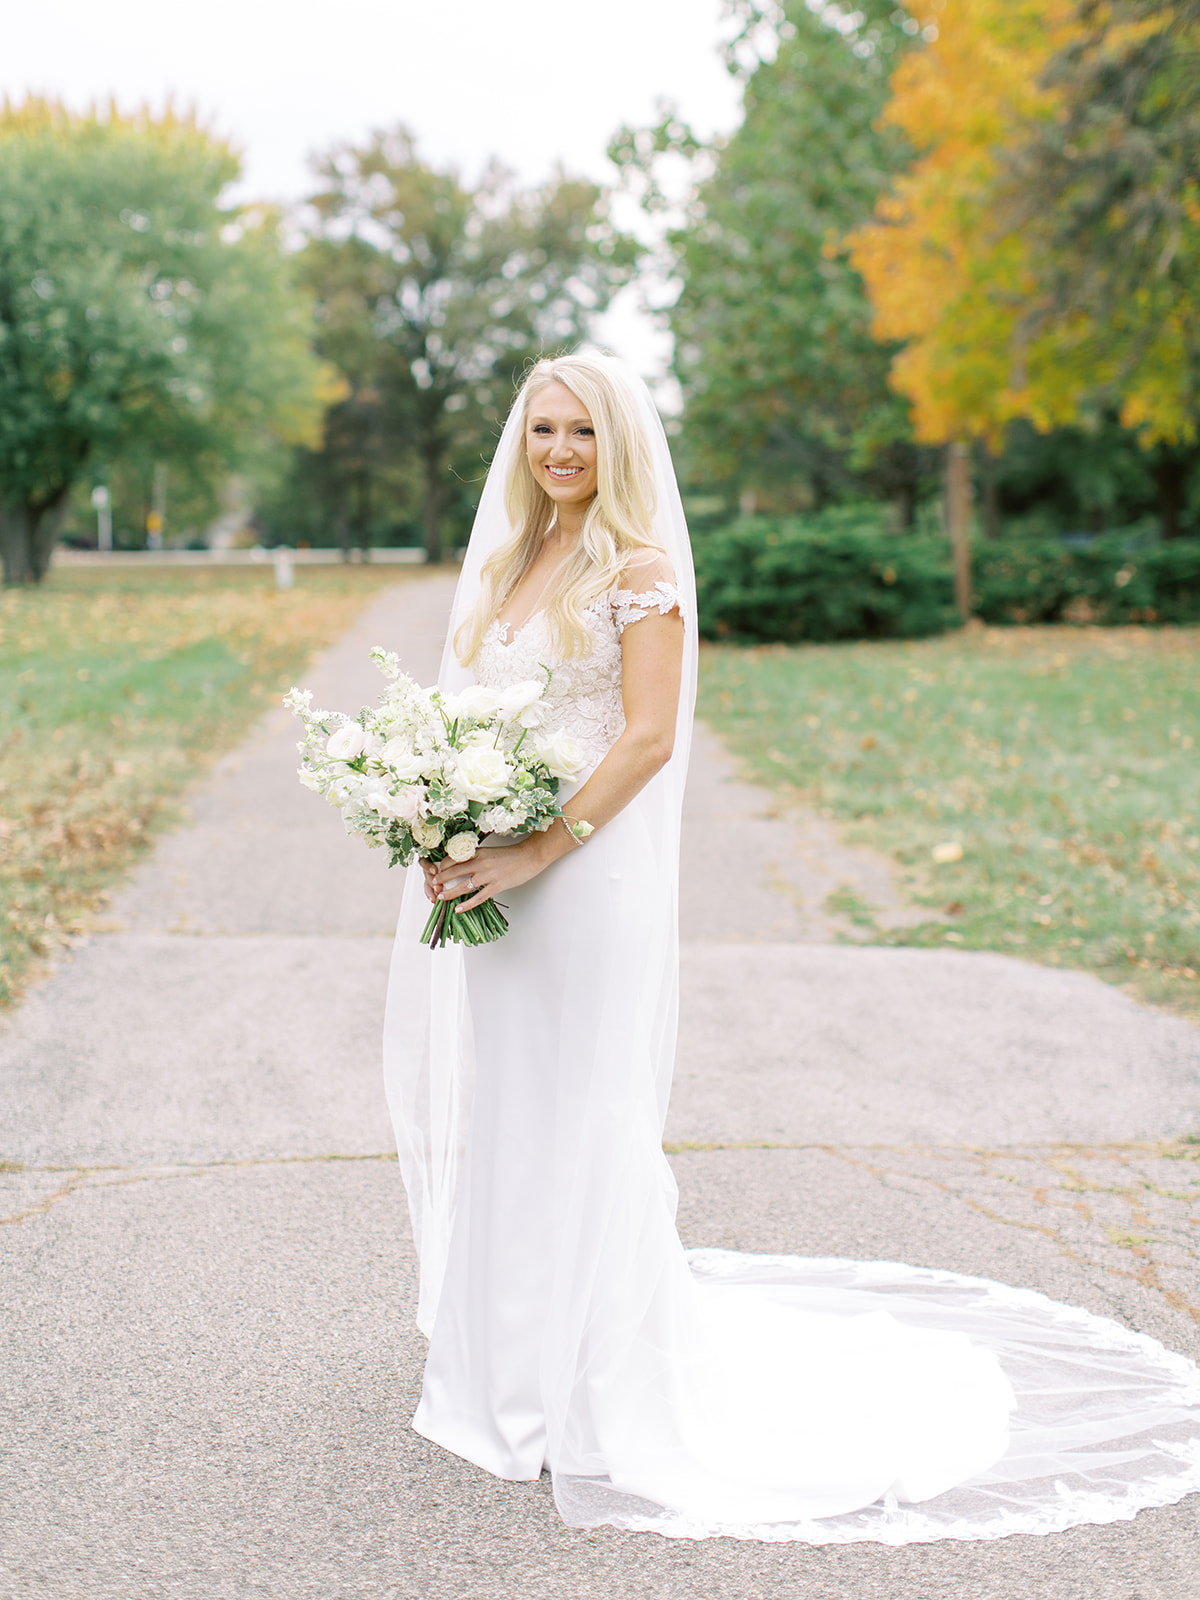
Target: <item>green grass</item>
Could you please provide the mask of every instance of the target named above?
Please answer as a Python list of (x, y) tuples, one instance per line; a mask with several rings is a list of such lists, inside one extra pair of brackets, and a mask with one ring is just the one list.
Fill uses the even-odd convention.
[(270, 569), (57, 569), (42, 589), (0, 593), (0, 1005), (11, 1001), (45, 957), (94, 924), (111, 885), (143, 848), (154, 828), (174, 815), (173, 799), (212, 757), (238, 740), (278, 693), (295, 681), (312, 651), (334, 640), (380, 584), (407, 580), (402, 572), (356, 567), (297, 568), (295, 590), (278, 593)]
[(704, 652), (700, 711), (761, 778), (846, 823), (846, 838), (887, 851), (903, 865), (910, 895), (938, 917), (913, 928), (875, 933), (876, 942), (998, 950), (1043, 962), (1086, 969), (1151, 1001), (1200, 1017), (1200, 629), (977, 629), (926, 641), (801, 647), (709, 647)]

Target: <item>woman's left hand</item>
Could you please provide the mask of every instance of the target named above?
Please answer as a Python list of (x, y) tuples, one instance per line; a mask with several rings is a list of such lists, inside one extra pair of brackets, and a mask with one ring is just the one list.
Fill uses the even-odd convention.
[(457, 903), (456, 912), (472, 909), (533, 878), (553, 859), (543, 847), (544, 836), (536, 832), (511, 847), (478, 849), (470, 860), (458, 864), (448, 859), (439, 863), (430, 883), (438, 900), (452, 899), (460, 895), (470, 895)]

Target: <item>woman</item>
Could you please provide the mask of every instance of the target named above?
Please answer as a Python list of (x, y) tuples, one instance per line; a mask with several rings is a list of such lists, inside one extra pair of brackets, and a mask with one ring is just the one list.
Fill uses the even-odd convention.
[[(409, 874), (385, 1026), (388, 1087), (421, 1262), (420, 1325), (431, 1339), (416, 1429), (500, 1478), (532, 1479), (548, 1468), (568, 1523), (812, 1542), (987, 1537), (1121, 1517), (1200, 1487), (1194, 1367), (1139, 1336), (1021, 1290), (901, 1266), (683, 1251), (674, 1228), (675, 1187), (660, 1144), (674, 1051), (677, 992), (676, 903), (679, 819), (694, 697), (697, 652), (690, 547), (665, 438), (646, 389), (611, 358), (580, 354), (538, 363), (526, 379), (495, 456), (458, 586), (441, 687), (544, 681), (542, 732), (576, 744), (580, 775), (563, 793), (564, 819), (528, 838), (490, 840), (469, 863)], [(512, 931), (491, 946), (426, 951), (416, 940), (429, 897), (505, 903)]]

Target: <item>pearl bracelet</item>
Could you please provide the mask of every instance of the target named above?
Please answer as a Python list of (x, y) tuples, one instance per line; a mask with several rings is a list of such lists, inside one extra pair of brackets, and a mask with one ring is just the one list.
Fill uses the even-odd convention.
[(582, 844), (594, 831), (593, 825), (581, 819), (570, 819), (565, 814), (559, 813), (560, 819), (575, 843)]

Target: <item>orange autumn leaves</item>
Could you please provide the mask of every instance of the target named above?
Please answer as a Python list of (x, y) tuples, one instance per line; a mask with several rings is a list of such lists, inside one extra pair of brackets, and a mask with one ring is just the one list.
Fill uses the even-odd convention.
[[(1070, 45), (1120, 51), (1123, 33), (1109, 6), (1083, 7), (1075, 0), (927, 0), (937, 37), (904, 57), (893, 77), (884, 120), (902, 133), (914, 150), (914, 160), (877, 207), (875, 220), (851, 236), (852, 261), (866, 282), (875, 309), (875, 336), (903, 344), (892, 367), (892, 385), (912, 403), (916, 435), (931, 444), (971, 435), (998, 442), (1008, 421), (1024, 416), (1042, 430), (1077, 421), (1097, 402), (1116, 401), (1125, 425), (1139, 429), (1145, 443), (1194, 437), (1187, 348), (1178, 302), (1164, 306), (1162, 291), (1150, 281), (1102, 322), (1084, 309), (1056, 309), (1050, 287), (1075, 265), (1061, 260), (1061, 236), (1028, 216), (1015, 226), (1020, 201), (1008, 156), (1065, 115), (1065, 89), (1047, 78), (1047, 67)], [(1108, 216), (1105, 226), (1120, 228), (1120, 217)]]

